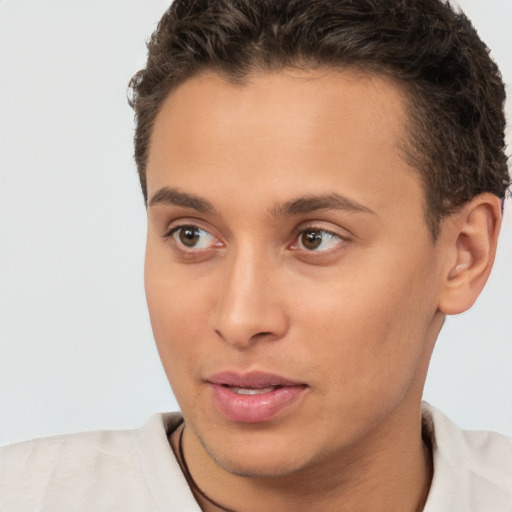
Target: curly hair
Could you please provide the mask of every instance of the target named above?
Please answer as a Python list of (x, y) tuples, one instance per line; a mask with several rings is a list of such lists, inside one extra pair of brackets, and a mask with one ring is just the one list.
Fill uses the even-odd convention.
[(215, 71), (232, 83), (242, 83), (252, 73), (278, 70), (290, 67), (309, 69), (325, 66), (340, 69), (357, 69), (364, 72), (383, 74), (393, 78), (405, 92), (409, 123), (406, 156), (408, 162), (419, 174), (425, 188), (426, 220), (436, 240), (440, 221), (480, 193), (489, 192), (503, 199), (510, 184), (505, 146), (505, 88), (499, 71), (468, 18), (447, 1), (431, 0), (175, 0), (163, 16), (148, 43), (147, 65), (130, 80), (130, 104), (135, 110), (136, 127), (134, 139), (136, 161), (144, 197), (147, 202), (146, 167), (153, 124), (163, 102), (178, 84), (205, 70)]

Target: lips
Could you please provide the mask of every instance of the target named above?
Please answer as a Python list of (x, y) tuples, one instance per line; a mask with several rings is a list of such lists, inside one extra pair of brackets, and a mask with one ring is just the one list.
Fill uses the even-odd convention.
[(299, 401), (308, 388), (306, 384), (290, 380), (277, 375), (260, 372), (254, 372), (243, 374), (232, 372), (222, 372), (213, 375), (206, 379), (208, 385), (212, 393), (213, 402), (219, 412), (229, 420), (246, 423), (257, 423), (269, 421), (277, 416), (284, 415), (291, 406)]

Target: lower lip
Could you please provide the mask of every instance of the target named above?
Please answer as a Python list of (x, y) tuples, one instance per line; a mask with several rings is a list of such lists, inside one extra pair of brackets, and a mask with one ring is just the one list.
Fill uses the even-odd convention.
[(265, 393), (250, 395), (237, 393), (222, 385), (210, 383), (210, 388), (212, 389), (214, 402), (222, 413), (229, 419), (236, 422), (253, 423), (257, 423), (269, 421), (293, 404), (297, 402), (307, 389), (306, 386), (299, 385), (295, 386), (284, 386)]

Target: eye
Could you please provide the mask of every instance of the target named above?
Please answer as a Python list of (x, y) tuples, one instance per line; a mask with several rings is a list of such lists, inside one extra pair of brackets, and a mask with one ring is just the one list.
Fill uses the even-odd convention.
[(186, 225), (184, 226), (177, 226), (170, 230), (165, 236), (172, 239), (179, 246), (181, 246), (187, 249), (205, 249), (217, 246), (221, 243), (211, 234), (207, 231), (197, 226), (191, 225)]
[(328, 251), (338, 246), (343, 241), (342, 237), (334, 233), (324, 229), (311, 227), (301, 231), (293, 248), (305, 250), (311, 252), (321, 252)]

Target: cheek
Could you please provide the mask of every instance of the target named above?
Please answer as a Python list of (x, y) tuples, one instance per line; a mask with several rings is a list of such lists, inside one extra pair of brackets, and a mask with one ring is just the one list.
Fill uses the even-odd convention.
[[(371, 401), (387, 399), (381, 395), (385, 389), (390, 400), (396, 400), (407, 390), (424, 355), (430, 323), (435, 312), (433, 296), (427, 288), (428, 276), (423, 276), (403, 265), (392, 268), (382, 269), (378, 272), (350, 274), (358, 277), (341, 276), (329, 287), (325, 286), (308, 305), (303, 305), (296, 330), (303, 344), (310, 344), (310, 355), (322, 371), (323, 379), (319, 384), (325, 394), (334, 389), (340, 401)], [(418, 315), (418, 311), (425, 311), (423, 315)]]
[(176, 269), (160, 251), (154, 250), (148, 241), (145, 265), (145, 288), (148, 307), (153, 332), (160, 358), (168, 378), (174, 390), (174, 384), (181, 381), (180, 375), (192, 375), (194, 356), (197, 351), (198, 343), (204, 334), (209, 307), (208, 301), (203, 292), (203, 286), (199, 280), (192, 283), (183, 274), (179, 274)]
[(160, 359), (169, 383), (181, 410), (187, 410), (187, 404), (195, 405), (196, 399), (193, 394), (195, 387), (190, 385), (195, 376), (195, 363), (198, 357), (197, 351), (198, 341), (201, 335), (200, 325), (195, 319), (196, 312), (184, 298), (182, 294), (177, 293), (175, 288), (164, 284), (161, 279), (153, 279), (151, 275), (146, 276), (146, 293), (152, 328)]

